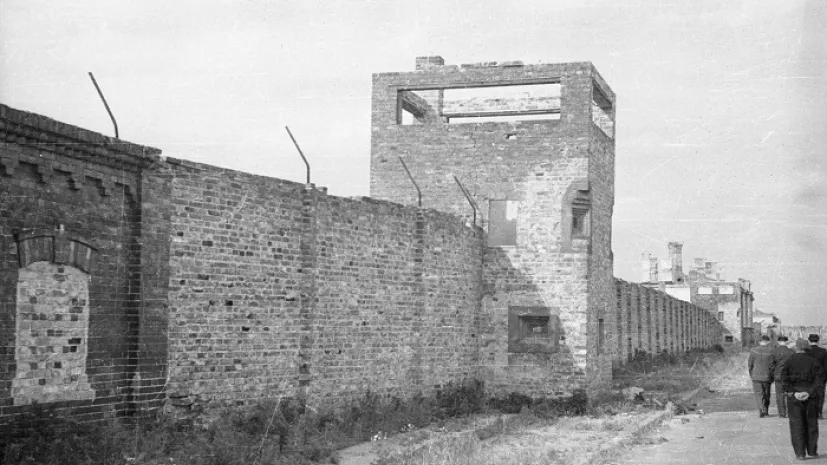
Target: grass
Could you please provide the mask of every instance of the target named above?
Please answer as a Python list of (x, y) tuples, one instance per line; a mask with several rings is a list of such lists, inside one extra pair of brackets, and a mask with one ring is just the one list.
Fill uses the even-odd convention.
[[(494, 398), (486, 397), (483, 383), (476, 380), (447, 385), (432, 397), (416, 396), (412, 399), (384, 398), (370, 392), (348, 407), (333, 411), (317, 412), (292, 399), (279, 399), (261, 403), (252, 409), (227, 411), (209, 426), (180, 424), (162, 416), (132, 428), (116, 422), (103, 425), (78, 425), (40, 405), (14, 423), (0, 428), (0, 463), (28, 465), (76, 464), (81, 465), (300, 465), (338, 462), (336, 451), (371, 439), (386, 444), (384, 464), (496, 465), (510, 463), (566, 463), (585, 435), (609, 440), (659, 406), (628, 399), (617, 390), (629, 386), (643, 387), (647, 395), (654, 391), (668, 398), (700, 385), (727, 366), (726, 354), (691, 352), (681, 357), (651, 357), (639, 354), (633, 363), (616, 372), (615, 389), (588, 397), (582, 390), (564, 399), (533, 399), (516, 393)], [(561, 446), (549, 449), (548, 442)]]
[(694, 350), (679, 355), (667, 354), (654, 355), (639, 351), (627, 365), (615, 369), (613, 375), (613, 388), (620, 389), (631, 387), (638, 387), (649, 393), (658, 396), (663, 400), (674, 400), (677, 395), (709, 383), (719, 373), (723, 372), (731, 362), (731, 354), (724, 353), (720, 348), (708, 351)]
[(382, 439), (454, 417), (463, 417), (483, 411), (486, 404), (483, 382), (474, 380), (456, 384), (449, 383), (432, 398), (418, 396), (406, 401), (396, 398), (383, 398), (370, 391), (349, 407), (333, 411), (317, 412), (292, 399), (282, 399), (265, 402), (249, 410), (227, 411), (211, 424), (206, 426), (182, 424), (160, 417), (131, 428), (115, 422), (104, 425), (78, 425), (45, 406), (35, 406), (30, 413), (4, 428), (0, 436), (0, 463), (28, 465), (76, 464), (101, 465), (186, 465), (285, 464), (335, 463), (337, 450), (369, 440)]
[[(418, 436), (416, 441), (398, 441), (388, 445), (381, 451), (379, 465), (460, 465), (555, 464), (576, 465), (607, 460), (619, 450), (648, 442), (648, 435), (639, 433), (638, 426), (661, 417), (663, 405), (670, 400), (678, 402), (679, 395), (710, 382), (715, 378), (731, 370), (736, 359), (721, 351), (708, 351), (693, 351), (681, 356), (666, 356), (654, 357), (640, 353), (633, 362), (616, 371), (613, 389), (593, 395), (586, 404), (585, 409), (569, 410), (559, 408), (550, 415), (545, 415), (540, 402), (527, 400), (517, 395), (493, 401), (499, 406), (508, 405), (503, 411), (521, 412), (511, 417), (502, 417), (487, 427), (478, 429), (475, 434), (448, 434), (436, 432)], [(628, 399), (620, 390), (632, 386), (644, 388), (643, 400)], [(606, 444), (615, 444), (618, 449), (606, 449)], [(653, 402), (659, 397), (663, 400), (660, 404)]]

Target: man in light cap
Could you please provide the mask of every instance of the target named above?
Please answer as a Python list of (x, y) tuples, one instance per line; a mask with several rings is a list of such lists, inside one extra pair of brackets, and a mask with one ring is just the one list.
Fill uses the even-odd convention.
[(804, 460), (807, 455), (818, 457), (818, 417), (816, 396), (818, 389), (825, 383), (825, 374), (820, 365), (817, 361), (805, 353), (809, 346), (808, 341), (800, 338), (796, 342), (795, 349), (796, 353), (787, 360), (781, 371), (781, 381), (787, 396), (787, 407), (792, 445), (797, 459)]
[(775, 366), (775, 360), (772, 353), (772, 349), (769, 345), (769, 337), (763, 334), (758, 347), (751, 349), (748, 359), (748, 369), (750, 377), (752, 381), (754, 394), (757, 406), (759, 410), (759, 417), (764, 419), (768, 414), (768, 409), (770, 401), (770, 391), (773, 381)]

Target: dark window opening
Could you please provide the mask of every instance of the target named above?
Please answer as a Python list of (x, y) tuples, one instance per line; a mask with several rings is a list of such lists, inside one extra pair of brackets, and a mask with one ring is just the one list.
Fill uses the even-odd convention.
[(516, 246), (518, 202), (506, 200), (489, 200), (488, 235), (487, 244), (489, 247), (512, 246)]
[(605, 328), (603, 319), (598, 319), (598, 328), (597, 351), (598, 354), (603, 353), (603, 349), (605, 346)]
[(725, 342), (733, 342), (734, 340), (733, 336), (731, 335), (725, 335), (724, 338)]
[(532, 307), (510, 306), (508, 324), (508, 351), (519, 353), (551, 353), (556, 351), (558, 342), (561, 338), (559, 316), (551, 314), (549, 307)]
[(577, 194), (572, 201), (572, 218), (571, 233), (572, 237), (586, 237), (589, 235), (590, 225), (590, 203), (591, 203), (589, 191), (577, 191)]
[(573, 210), (572, 221), (572, 236), (584, 236), (588, 235), (587, 222), (588, 214), (588, 210)]
[(719, 321), (723, 321), (724, 319), (724, 313), (723, 311), (719, 311), (718, 314), (718, 319)]
[(520, 316), (520, 335), (523, 340), (536, 338), (543, 339), (547, 339), (549, 332), (549, 316), (537, 316), (532, 315), (528, 316)]

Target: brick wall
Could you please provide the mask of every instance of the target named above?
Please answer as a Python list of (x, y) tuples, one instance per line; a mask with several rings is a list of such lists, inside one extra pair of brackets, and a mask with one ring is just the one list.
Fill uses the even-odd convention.
[(198, 413), (202, 408), (251, 403), (282, 396), (303, 397), (312, 405), (337, 405), (363, 395), (366, 390), (403, 396), (419, 392), (429, 393), (444, 383), (476, 376), (481, 278), (481, 234), (450, 215), (368, 199), (352, 199), (329, 196), (322, 190), (280, 180), (169, 159), (165, 174), (171, 179), (169, 379), (170, 406), (180, 414)]
[(690, 350), (707, 348), (721, 343), (724, 334), (728, 334), (727, 327), (717, 320), (717, 316), (706, 309), (675, 298), (667, 294), (636, 283), (631, 283), (615, 278), (616, 316), (618, 323), (616, 344), (611, 348), (612, 359), (617, 364), (623, 364), (629, 361), (640, 351), (647, 354), (655, 354), (665, 352), (678, 353)]
[(141, 270), (141, 202), (139, 186), (143, 170), (156, 159), (159, 151), (113, 139), (40, 116), (0, 106), (0, 422), (20, 413), (35, 403), (50, 403), (84, 420), (127, 414), (136, 409), (133, 379), (140, 376), (138, 345), (142, 335)]
[[(638, 350), (675, 352), (719, 343), (722, 328), (708, 313), (669, 296), (612, 278), (611, 221), (614, 199), (614, 96), (590, 64), (446, 67), (431, 61), (427, 72), (375, 76), (371, 188), (377, 199), (337, 198), (316, 187), (169, 158), (162, 161), (158, 150), (127, 143), (0, 105), (0, 376), (0, 422), (22, 412), (35, 401), (57, 405), (82, 420), (150, 413), (163, 405), (176, 416), (193, 416), (272, 398), (297, 397), (315, 406), (342, 405), (370, 390), (389, 395), (429, 394), (448, 382), (472, 377), (484, 380), (492, 394), (516, 391), (533, 396), (564, 396), (580, 388), (595, 388), (609, 381), (612, 364), (626, 361)], [(403, 127), (397, 124), (396, 92), (403, 87), (525, 81), (560, 81), (560, 119), (541, 122), (445, 124), (438, 120)], [(487, 247), (490, 205), (509, 200), (503, 216), (514, 225), (516, 245)], [(396, 157), (405, 157), (423, 192), (424, 209), (408, 205), (417, 197)], [(574, 203), (587, 204), (586, 232), (575, 233)], [(471, 227), (472, 210), (452, 176), (461, 179), (480, 208)], [(441, 91), (427, 90), (425, 102), (441, 102)]]

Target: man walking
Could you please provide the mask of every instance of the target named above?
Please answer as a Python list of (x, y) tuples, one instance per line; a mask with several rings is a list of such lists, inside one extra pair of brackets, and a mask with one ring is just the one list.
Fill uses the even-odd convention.
[[(819, 342), (820, 338), (818, 334), (811, 334), (808, 336), (809, 346), (807, 353), (819, 363), (823, 371), (827, 372), (827, 350), (819, 346)], [(823, 415), (822, 411), (825, 397), (825, 386), (822, 384), (816, 395), (818, 418), (823, 420)]]
[(772, 352), (775, 362), (774, 379), (776, 400), (776, 404), (779, 417), (783, 418), (787, 418), (787, 403), (786, 396), (781, 378), (781, 371), (784, 365), (795, 352), (788, 344), (794, 347), (794, 343), (790, 344), (786, 336), (781, 335), (777, 339), (777, 345), (773, 348)]
[(769, 337), (763, 334), (759, 343), (759, 346), (751, 349), (748, 359), (748, 371), (753, 384), (753, 389), (756, 401), (759, 411), (759, 418), (767, 417), (770, 398), (770, 393), (775, 367), (775, 360), (772, 353), (772, 349), (769, 345)]
[(817, 449), (818, 435), (817, 403), (814, 397), (817, 391), (825, 383), (825, 374), (820, 365), (816, 360), (805, 354), (809, 344), (805, 339), (797, 339), (795, 346), (795, 354), (787, 360), (781, 371), (781, 381), (787, 394), (787, 407), (792, 445), (797, 459), (804, 460), (806, 455), (818, 457)]

